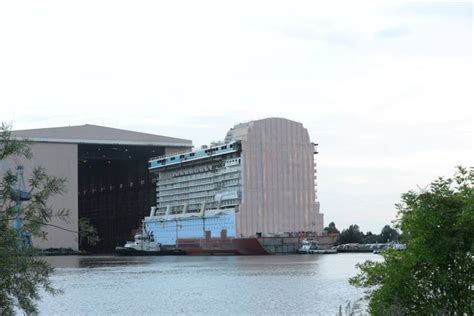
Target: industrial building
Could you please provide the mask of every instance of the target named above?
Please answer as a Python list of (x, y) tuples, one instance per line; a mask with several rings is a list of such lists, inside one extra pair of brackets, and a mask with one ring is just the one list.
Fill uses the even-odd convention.
[(156, 177), (156, 204), (145, 219), (145, 229), (152, 234), (164, 245), (178, 244), (180, 239), (185, 240), (214, 237), (249, 238), (309, 232), (321, 235), (323, 228), (323, 215), (319, 211), (319, 204), (316, 193), (316, 171), (314, 157), (317, 152), (317, 145), (311, 142), (308, 132), (301, 123), (281, 118), (270, 118), (237, 125), (230, 129), (222, 142), (195, 150), (190, 150), (170, 155), (164, 155), (150, 159), (148, 169)]
[(18, 139), (28, 139), (31, 143), (33, 158), (29, 160), (14, 158), (2, 163), (2, 169), (14, 169), (18, 165), (24, 165), (25, 179), (29, 178), (34, 166), (43, 166), (49, 175), (66, 178), (67, 182), (65, 194), (54, 196), (49, 202), (53, 209), (68, 209), (70, 213), (68, 223), (54, 218), (49, 223), (65, 229), (60, 229), (47, 225), (47, 240), (38, 239), (33, 241), (35, 248), (71, 248), (75, 250), (88, 247), (78, 239), (78, 219), (87, 217), (97, 229), (100, 241), (95, 248), (99, 250), (110, 250), (130, 237), (131, 231), (138, 228), (142, 220), (149, 212), (150, 207), (155, 204), (155, 184), (147, 169), (149, 158), (158, 155), (167, 155), (192, 148), (192, 142), (188, 140), (136, 132), (93, 125), (74, 126), (13, 131), (12, 136)]

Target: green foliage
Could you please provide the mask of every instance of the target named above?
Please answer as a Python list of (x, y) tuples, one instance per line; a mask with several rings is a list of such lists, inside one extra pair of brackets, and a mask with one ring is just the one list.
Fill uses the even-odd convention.
[[(354, 224), (349, 227), (348, 229), (344, 229), (335, 244), (339, 244), (356, 243), (364, 244), (385, 243), (394, 241), (398, 242), (400, 238), (399, 232), (394, 228), (389, 225), (385, 225), (379, 235), (373, 233), (369, 231), (365, 234), (360, 230), (358, 225)], [(331, 224), (335, 223), (331, 223), (323, 230), (331, 229)], [(332, 227), (335, 228), (335, 225)]]
[(362, 306), (361, 306), (359, 301), (353, 302), (355, 303), (348, 302), (344, 308), (344, 310), (341, 304), (339, 307), (339, 310), (336, 316), (350, 316), (361, 315), (362, 311)]
[(11, 137), (10, 126), (2, 122), (0, 129), (0, 162), (8, 157), (17, 155), (22, 156), (27, 158), (31, 158), (32, 156), (28, 141), (20, 141), (12, 140)]
[(80, 244), (84, 242), (92, 246), (96, 244), (99, 240), (97, 232), (95, 228), (90, 222), (88, 218), (80, 218), (78, 224), (79, 230), (79, 234), (78, 232)]
[(324, 228), (323, 232), (327, 234), (338, 234), (340, 233), (336, 226), (334, 222), (330, 222), (328, 226)]
[(398, 242), (399, 238), (399, 234), (397, 230), (391, 227), (389, 226), (391, 225), (385, 225), (382, 230), (380, 235), (377, 236), (377, 242), (382, 243), (392, 242), (393, 241)]
[(459, 167), (454, 177), (449, 179), (439, 178), (431, 184), (427, 191), (419, 193), (411, 191), (402, 195), (402, 202), (397, 204), (398, 214), (397, 226), (403, 231), (407, 247), (404, 251), (388, 250), (383, 253), (384, 262), (367, 261), (358, 265), (359, 273), (350, 279), (350, 283), (359, 287), (366, 287), (370, 313), (377, 315), (393, 314), (402, 315), (428, 315), (441, 314), (474, 315), (474, 261), (473, 257), (474, 225), (474, 193), (473, 189), (474, 171)]
[(373, 234), (373, 233), (369, 231), (364, 235), (363, 242), (365, 244), (372, 244), (377, 243), (379, 239), (379, 235)]
[(0, 220), (0, 229), (1, 233), (0, 238), (0, 315), (7, 315), (14, 314), (14, 308), (16, 307), (21, 309), (27, 313), (36, 313), (36, 301), (40, 299), (39, 295), (38, 288), (42, 287), (47, 292), (54, 294), (60, 292), (51, 286), (49, 279), (52, 270), (45, 261), (35, 256), (34, 250), (30, 248), (20, 247), (21, 243), (18, 232), (10, 227), (3, 217)]
[(350, 226), (348, 229), (343, 229), (337, 241), (336, 240), (336, 244), (359, 243), (363, 243), (364, 238), (364, 234), (360, 230), (358, 225), (355, 224)]
[[(0, 315), (15, 314), (15, 308), (19, 308), (28, 314), (37, 313), (36, 301), (40, 299), (38, 289), (43, 288), (46, 292), (54, 294), (59, 292), (51, 286), (49, 279), (53, 269), (43, 260), (36, 256), (34, 249), (24, 246), (20, 232), (12, 224), (17, 214), (17, 197), (14, 188), (17, 180), (16, 174), (7, 170), (0, 180)], [(48, 205), (48, 199), (52, 196), (63, 193), (66, 183), (65, 179), (49, 176), (43, 168), (35, 167), (28, 182), (28, 188), (31, 194), (31, 200), (23, 203), (19, 216), (22, 221), (23, 229), (33, 236), (46, 238), (45, 226), (55, 226), (48, 223), (53, 216), (68, 221), (68, 211), (64, 209), (54, 210)], [(28, 142), (12, 139), (9, 126), (2, 124), (0, 131), (0, 161), (13, 156), (31, 158), (31, 153)], [(83, 223), (84, 234), (94, 240), (93, 229), (85, 223)]]

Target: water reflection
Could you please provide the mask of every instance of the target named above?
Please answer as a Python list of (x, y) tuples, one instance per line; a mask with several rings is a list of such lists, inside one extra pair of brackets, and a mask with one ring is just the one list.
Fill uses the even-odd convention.
[(64, 288), (65, 294), (54, 297), (46, 295), (40, 306), (40, 311), (45, 314), (84, 314), (93, 315), (114, 314), (118, 315), (131, 314), (311, 314), (335, 314), (340, 306), (362, 297), (362, 291), (351, 287), (346, 279), (355, 273), (355, 264), (369, 258), (377, 260), (379, 256), (371, 254), (339, 254), (335, 255), (241, 256), (215, 257), (166, 256), (154, 257), (82, 256), (48, 257), (47, 261), (57, 268), (52, 278), (55, 286)]
[(45, 258), (48, 263), (54, 267), (59, 268), (91, 268), (113, 266), (128, 265), (147, 264), (147, 257), (130, 257), (108, 256), (50, 256)]

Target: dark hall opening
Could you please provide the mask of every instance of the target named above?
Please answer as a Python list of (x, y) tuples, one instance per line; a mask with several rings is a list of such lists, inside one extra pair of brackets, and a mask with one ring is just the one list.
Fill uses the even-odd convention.
[(78, 197), (79, 203), (78, 207), (79, 219), (87, 218), (96, 229), (100, 240), (95, 246), (90, 246), (83, 240), (79, 241), (80, 250), (98, 251), (112, 251), (117, 245), (121, 245), (127, 240), (133, 239), (133, 230), (138, 229), (143, 218), (149, 214), (150, 207), (154, 205), (156, 196), (153, 176), (148, 173), (148, 158), (164, 155), (164, 147), (156, 146), (101, 145), (91, 144), (78, 144)]

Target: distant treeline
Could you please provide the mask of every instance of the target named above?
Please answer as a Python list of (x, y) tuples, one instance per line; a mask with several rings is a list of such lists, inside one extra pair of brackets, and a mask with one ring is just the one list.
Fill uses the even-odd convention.
[(336, 242), (336, 245), (342, 244), (353, 243), (367, 244), (378, 243), (397, 242), (401, 239), (400, 233), (389, 225), (385, 225), (381, 230), (380, 234), (375, 234), (370, 231), (366, 233), (362, 232), (357, 224), (350, 225), (348, 229), (343, 229), (341, 233), (336, 227), (335, 223), (331, 222), (328, 226), (324, 228), (324, 233), (329, 234), (340, 234)]

